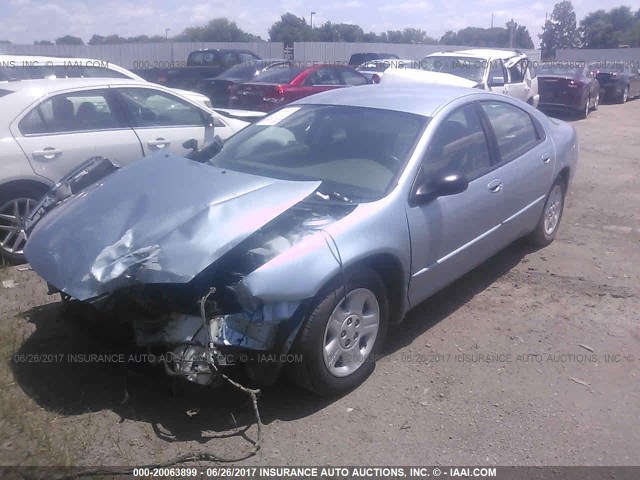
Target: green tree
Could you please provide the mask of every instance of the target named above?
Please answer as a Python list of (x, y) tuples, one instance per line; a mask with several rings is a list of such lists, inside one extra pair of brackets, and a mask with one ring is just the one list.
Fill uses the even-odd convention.
[(572, 3), (568, 0), (564, 0), (555, 4), (552, 15), (543, 28), (543, 32), (538, 36), (541, 40), (541, 55), (543, 59), (551, 59), (555, 58), (556, 49), (576, 48), (580, 46), (580, 34), (578, 30), (575, 12)]
[(274, 23), (269, 30), (269, 37), (272, 42), (282, 42), (286, 45), (291, 45), (297, 41), (309, 41), (312, 37), (312, 30), (303, 17), (297, 17), (295, 14), (287, 13), (281, 16), (281, 19)]
[(83, 45), (84, 43), (81, 38), (69, 35), (65, 35), (65, 36), (57, 38), (55, 41), (56, 46), (57, 45)]
[(186, 28), (183, 32), (175, 37), (174, 40), (179, 41), (206, 42), (241, 42), (260, 41), (260, 37), (254, 35), (246, 32), (240, 29), (235, 22), (231, 22), (226, 18), (221, 17), (210, 20), (206, 25)]
[(410, 28), (405, 28), (403, 31), (403, 43), (414, 44), (438, 44), (437, 40), (427, 35), (426, 31), (420, 29)]
[(46, 40), (42, 40), (38, 41), (34, 41), (34, 45), (53, 45), (53, 42)]

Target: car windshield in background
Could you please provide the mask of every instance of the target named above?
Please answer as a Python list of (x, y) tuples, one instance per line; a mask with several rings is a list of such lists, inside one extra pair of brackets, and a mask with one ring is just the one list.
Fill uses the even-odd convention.
[(291, 67), (289, 68), (276, 68), (268, 70), (260, 74), (252, 80), (252, 82), (267, 83), (275, 83), (288, 84), (305, 69), (301, 67)]
[(223, 79), (237, 79), (235, 80), (249, 79), (256, 75), (257, 71), (264, 67), (258, 65), (258, 62), (252, 61), (253, 62), (243, 63), (239, 64), (232, 67), (219, 75), (218, 78)]
[(356, 201), (368, 201), (382, 198), (392, 186), (395, 178), (400, 174), (410, 155), (420, 134), (429, 120), (425, 117), (409, 113), (350, 106), (324, 106), (307, 105), (285, 107), (240, 131), (226, 142), (223, 150), (210, 160), (211, 165), (235, 171), (288, 180), (314, 180), (323, 182), (320, 190), (328, 194), (335, 193)]
[(426, 57), (420, 62), (420, 66), (423, 70), (450, 74), (477, 82), (481, 82), (483, 78), (484, 72), (488, 62), (487, 60), (479, 58), (460, 57), (452, 56), (437, 56), (435, 57)]
[(589, 65), (590, 71), (596, 71), (604, 73), (624, 73), (625, 69), (623, 64), (615, 64), (611, 63), (605, 64), (595, 63)]
[(356, 68), (359, 71), (378, 72), (382, 72), (386, 71), (389, 67), (398, 68), (414, 68), (413, 65), (419, 65), (419, 62), (409, 62), (396, 59), (386, 59), (388, 60), (383, 60), (365, 63)]
[(580, 67), (572, 67), (560, 65), (542, 65), (537, 69), (536, 76), (554, 75), (572, 77), (579, 76), (584, 68)]

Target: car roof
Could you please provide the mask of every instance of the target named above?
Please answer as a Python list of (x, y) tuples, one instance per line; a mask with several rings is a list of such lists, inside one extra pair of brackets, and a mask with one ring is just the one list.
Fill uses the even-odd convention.
[(291, 104), (335, 105), (375, 108), (411, 113), (431, 118), (440, 108), (454, 100), (466, 96), (472, 96), (487, 93), (476, 89), (443, 85), (410, 86), (365, 85), (361, 86), (331, 90), (306, 97)]
[(427, 55), (427, 57), (436, 56), (457, 56), (488, 59), (505, 59), (520, 56), (526, 56), (521, 52), (514, 50), (488, 49), (470, 49), (466, 50), (454, 50), (437, 52)]

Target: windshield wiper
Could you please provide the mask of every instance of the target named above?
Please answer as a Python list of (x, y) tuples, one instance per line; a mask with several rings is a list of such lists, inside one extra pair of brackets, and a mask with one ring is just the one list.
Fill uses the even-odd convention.
[(316, 195), (324, 200), (337, 200), (341, 202), (348, 203), (354, 203), (353, 200), (348, 197), (337, 192), (332, 192), (326, 193), (326, 194), (316, 190), (314, 195)]

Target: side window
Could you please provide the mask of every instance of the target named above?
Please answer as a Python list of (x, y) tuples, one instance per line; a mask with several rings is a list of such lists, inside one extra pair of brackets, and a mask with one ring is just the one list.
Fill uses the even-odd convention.
[(539, 143), (540, 138), (532, 120), (529, 114), (519, 108), (503, 102), (494, 101), (481, 103), (482, 108), (486, 114), (495, 133), (502, 164), (513, 160), (530, 150)]
[(524, 80), (524, 76), (526, 65), (524, 60), (517, 63), (509, 68), (510, 83), (522, 83)]
[(491, 168), (491, 163), (488, 144), (474, 105), (468, 105), (459, 109), (449, 116), (437, 129), (431, 142), (426, 159), (423, 165), (423, 171), (428, 179), (435, 175), (449, 171), (457, 171), (465, 174), (470, 181), (481, 176)]
[(63, 94), (52, 97), (44, 101), (25, 116), (20, 122), (18, 127), (22, 134), (29, 135), (114, 129), (121, 127), (108, 102), (106, 92), (99, 90), (92, 90)]
[(203, 112), (195, 106), (171, 94), (150, 88), (123, 88), (119, 90), (132, 120), (133, 126), (139, 128), (147, 127), (196, 126), (205, 126), (206, 118)]
[(345, 68), (341, 70), (342, 75), (344, 80), (344, 84), (354, 86), (363, 85), (368, 83), (364, 76), (350, 69)]
[(497, 77), (502, 78), (504, 82), (507, 82), (506, 73), (501, 60), (494, 60), (490, 62), (489, 78), (490, 83), (491, 79)]
[(335, 68), (323, 67), (314, 72), (311, 73), (305, 82), (305, 85), (343, 85), (342, 81), (337, 72)]
[(241, 63), (248, 63), (256, 60), (256, 57), (250, 54), (246, 53), (239, 53), (238, 55)]

